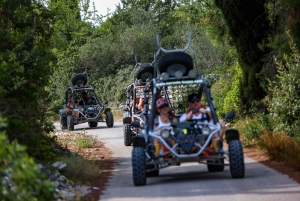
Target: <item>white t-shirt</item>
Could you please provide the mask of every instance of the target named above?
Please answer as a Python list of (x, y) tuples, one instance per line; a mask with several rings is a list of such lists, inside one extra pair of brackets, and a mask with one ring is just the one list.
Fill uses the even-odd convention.
[[(197, 120), (205, 119), (205, 122), (209, 122), (207, 120), (207, 114), (199, 113), (198, 115), (194, 115), (193, 114), (192, 119)], [(182, 114), (179, 120), (181, 122), (186, 121), (187, 113), (183, 113), (185, 114)], [(209, 112), (211, 111), (209, 107), (208, 108), (207, 106), (206, 111)]]
[(156, 117), (158, 118), (158, 124), (156, 128), (169, 127), (171, 126), (171, 123), (163, 123), (161, 120), (161, 116)]

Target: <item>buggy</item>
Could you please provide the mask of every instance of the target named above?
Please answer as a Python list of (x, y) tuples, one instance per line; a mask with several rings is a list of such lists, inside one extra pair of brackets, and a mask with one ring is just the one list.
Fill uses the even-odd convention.
[[(105, 108), (105, 105), (109, 102), (105, 101), (103, 104), (100, 100), (92, 86), (87, 83), (88, 77), (86, 71), (83, 73), (73, 73), (73, 77), (71, 80), (72, 85), (68, 87), (65, 91), (64, 102), (64, 109), (60, 109), (60, 125), (62, 130), (66, 129), (70, 131), (74, 130), (74, 125), (76, 125), (88, 122), (89, 127), (93, 128), (98, 126), (98, 122), (106, 122), (107, 127), (113, 127), (114, 123), (113, 115), (110, 108)], [(84, 100), (83, 96), (81, 95), (86, 94), (89, 101)]]
[[(124, 145), (127, 146), (131, 146), (132, 142), (132, 137), (137, 136), (140, 131), (140, 128), (135, 127), (131, 126), (131, 122), (134, 121), (138, 121), (143, 128), (145, 124), (142, 111), (137, 108), (138, 103), (139, 105), (140, 97), (144, 95), (145, 84), (153, 78), (154, 72), (154, 68), (151, 63), (145, 63), (143, 64), (138, 62), (136, 57), (136, 64), (134, 67), (135, 70), (133, 82), (127, 87), (126, 92), (126, 105), (123, 110), (126, 112), (123, 115), (123, 125)], [(149, 98), (149, 94), (145, 95), (148, 96)]]
[[(173, 165), (179, 165), (186, 162), (195, 162), (207, 165), (208, 172), (219, 172), (224, 171), (225, 166), (230, 166), (231, 178), (243, 178), (245, 173), (244, 160), (242, 145), (239, 139), (239, 134), (238, 130), (230, 128), (225, 131), (225, 139), (220, 140), (215, 144), (212, 143), (214, 136), (219, 134), (221, 127), (216, 112), (216, 108), (214, 104), (210, 89), (211, 84), (207, 78), (202, 74), (197, 74), (193, 67), (197, 65), (195, 61), (195, 55), (191, 47), (191, 35), (189, 34), (188, 44), (184, 49), (178, 50), (166, 50), (160, 46), (158, 35), (157, 39), (158, 50), (155, 56), (155, 60), (161, 52), (164, 53), (154, 68), (159, 71), (157, 78), (154, 78), (145, 85), (145, 92), (151, 86), (153, 92), (150, 115), (144, 117), (144, 121), (148, 122), (136, 137), (132, 139), (133, 143), (132, 156), (132, 170), (133, 182), (135, 186), (145, 185), (148, 176), (158, 176), (160, 168), (166, 168)], [(164, 95), (167, 100), (169, 105), (175, 116), (174, 118), (178, 118), (188, 110), (187, 101), (188, 94), (193, 93), (197, 93), (201, 97), (201, 101), (211, 109), (212, 121), (191, 120), (186, 122), (173, 122), (170, 127), (154, 129), (154, 120), (156, 115), (156, 94), (159, 88), (165, 91)], [(234, 115), (233, 111), (226, 114), (225, 120), (232, 119)], [(228, 144), (228, 150), (223, 149), (223, 144), (226, 140)], [(186, 53), (186, 49), (194, 54), (194, 60), (190, 55)], [(132, 126), (141, 127), (138, 122), (132, 122)], [(154, 144), (154, 139), (158, 140), (160, 144)], [(145, 107), (144, 114), (148, 113), (146, 105)], [(145, 105), (149, 104), (146, 97)], [(167, 143), (171, 140), (176, 143)], [(157, 149), (161, 150), (157, 155)]]

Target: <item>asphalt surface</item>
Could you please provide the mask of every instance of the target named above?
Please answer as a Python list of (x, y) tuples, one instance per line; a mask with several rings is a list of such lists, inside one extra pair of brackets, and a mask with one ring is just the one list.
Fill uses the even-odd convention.
[(233, 201), (300, 201), (300, 185), (289, 177), (265, 166), (245, 156), (245, 161), (246, 173), (244, 178), (240, 179), (232, 179), (228, 165), (223, 172), (212, 173), (208, 172), (206, 165), (195, 163), (186, 163), (179, 166), (173, 166), (160, 170), (159, 176), (147, 178), (147, 184), (144, 186), (135, 187), (132, 178), (131, 156), (132, 146), (127, 147), (124, 145), (123, 132), (123, 126), (121, 122), (115, 122), (114, 128), (107, 128), (106, 123), (99, 123), (97, 128), (93, 129), (88, 128), (87, 124), (76, 125), (74, 129), (79, 130), (83, 128), (87, 128), (87, 134), (94, 135), (100, 140), (106, 142), (106, 146), (114, 152), (114, 157), (118, 160), (114, 168), (113, 174), (108, 183), (105, 191), (99, 200), (122, 201), (159, 200), (167, 201), (170, 200), (174, 201), (181, 200), (197, 201), (202, 200), (208, 201), (212, 200)]

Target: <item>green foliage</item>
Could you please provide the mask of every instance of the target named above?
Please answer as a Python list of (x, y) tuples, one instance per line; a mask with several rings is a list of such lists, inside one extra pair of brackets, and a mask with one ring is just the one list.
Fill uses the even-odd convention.
[(231, 85), (230, 89), (227, 93), (224, 100), (224, 111), (229, 111), (240, 112), (240, 109), (242, 105), (240, 95), (241, 97), (241, 84), (240, 84), (243, 79), (242, 71), (240, 66), (238, 62), (231, 70), (230, 73), (233, 74), (232, 77)]
[(279, 131), (283, 130), (290, 136), (296, 136), (300, 137), (299, 128), (300, 118), (299, 120), (300, 110), (300, 82), (299, 78), (300, 70), (300, 56), (299, 52), (296, 48), (292, 42), (291, 46), (292, 54), (283, 56), (285, 61), (277, 63), (277, 72), (278, 70), (277, 80), (269, 82), (269, 86), (270, 94), (268, 97), (267, 101), (269, 104), (269, 108), (270, 114), (274, 120), (274, 127), (275, 131)]
[(133, 65), (122, 69), (118, 70), (116, 74), (106, 77), (98, 79), (98, 80), (91, 83), (94, 87), (100, 99), (103, 100), (113, 101), (114, 100), (125, 100), (126, 96), (126, 89), (129, 84), (133, 82)]
[(265, 77), (258, 78), (257, 75), (261, 72), (263, 64), (262, 58), (271, 51), (263, 45), (272, 29), (267, 13), (265, 10), (265, 6), (268, 1), (266, 0), (261, 1), (261, 0), (246, 1), (236, 0), (231, 1), (215, 0), (216, 5), (221, 9), (225, 20), (228, 27), (232, 42), (236, 48), (238, 54), (238, 58), (244, 79), (240, 83), (240, 88), (243, 88), (243, 93), (240, 94), (241, 101), (245, 108), (249, 107), (249, 103), (254, 100), (258, 100), (263, 99), (266, 93), (260, 85), (258, 79), (264, 80)]
[(243, 144), (248, 147), (255, 146), (260, 142), (260, 137), (267, 132), (270, 131), (270, 125), (271, 123), (270, 116), (263, 113), (257, 113), (257, 114), (253, 116), (249, 116), (242, 119), (241, 119), (235, 123), (235, 127), (240, 131)]
[[(1, 131), (0, 136), (0, 173), (1, 171), (0, 180), (1, 180), (0, 187), (1, 189), (0, 200), (7, 201), (21, 201), (25, 200), (32, 201), (47, 201), (54, 200), (55, 190), (54, 184), (46, 180), (45, 175), (40, 171), (38, 167), (34, 162), (34, 160), (27, 155), (25, 147), (20, 145), (15, 142), (10, 143), (5, 134)], [(11, 176), (4, 177), (6, 174)]]
[(52, 12), (42, 4), (37, 3), (33, 1), (2, 1), (0, 14), (2, 17), (0, 23), (0, 33), (1, 37), (6, 39), (1, 41), (0, 46), (0, 112), (7, 120), (7, 126), (5, 130), (10, 140), (13, 141), (17, 139), (20, 144), (27, 145), (29, 155), (41, 159), (49, 158), (51, 155), (51, 148), (48, 149), (40, 148), (36, 145), (44, 145), (44, 143), (38, 141), (47, 138), (42, 135), (43, 131), (43, 127), (46, 123), (45, 115), (46, 109), (45, 105), (49, 104), (45, 87), (48, 83), (52, 69), (50, 65), (54, 58), (50, 51), (50, 39), (54, 29), (51, 25), (54, 21)]

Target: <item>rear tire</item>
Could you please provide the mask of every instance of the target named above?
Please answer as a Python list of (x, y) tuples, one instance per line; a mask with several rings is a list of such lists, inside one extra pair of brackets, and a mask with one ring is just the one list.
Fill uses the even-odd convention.
[(131, 128), (130, 124), (127, 123), (123, 125), (124, 133), (124, 145), (127, 146), (131, 146), (132, 142), (131, 129)]
[(245, 170), (244, 159), (243, 151), (241, 142), (238, 140), (233, 140), (229, 142), (229, 157), (230, 167), (231, 177), (234, 178), (243, 178), (245, 174)]
[(106, 114), (106, 124), (108, 128), (109, 128), (113, 127), (114, 123), (114, 120), (113, 115), (111, 111), (107, 111)]
[(141, 186), (146, 184), (146, 171), (145, 154), (144, 149), (140, 147), (134, 147), (132, 151), (132, 166), (133, 182), (135, 186)]
[(72, 115), (68, 115), (67, 118), (67, 130), (69, 131), (73, 131), (74, 129), (74, 119)]
[(99, 126), (98, 125), (98, 122), (88, 122), (88, 124), (90, 128), (95, 127)]

